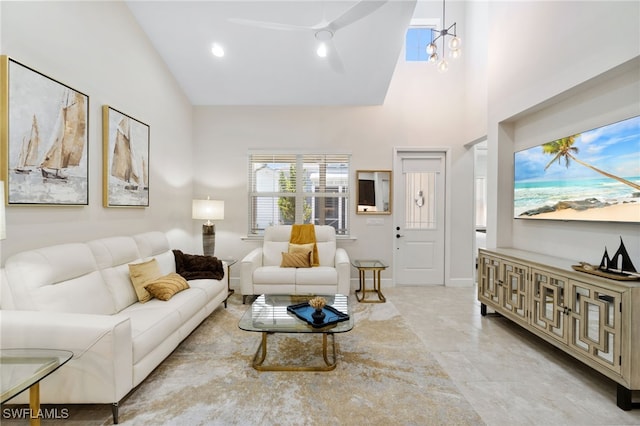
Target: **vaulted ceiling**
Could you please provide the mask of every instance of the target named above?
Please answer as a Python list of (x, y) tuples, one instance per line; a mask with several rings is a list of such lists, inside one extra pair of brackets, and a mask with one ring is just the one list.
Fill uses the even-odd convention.
[[(256, 1), (128, 1), (127, 5), (193, 105), (373, 105), (382, 104), (403, 46), (405, 32), (412, 17), (417, 0), (362, 1), (346, 1), (295, 0), (281, 1), (260, 0)], [(330, 34), (317, 32), (327, 22), (331, 37), (327, 57), (321, 58), (316, 53), (317, 45)], [(211, 49), (215, 42), (226, 52), (223, 57), (213, 56)]]

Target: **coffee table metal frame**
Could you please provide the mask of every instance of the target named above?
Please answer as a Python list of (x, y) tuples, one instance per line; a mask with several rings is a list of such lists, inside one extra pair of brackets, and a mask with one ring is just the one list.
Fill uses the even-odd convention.
[[(240, 320), (238, 327), (246, 331), (261, 332), (261, 341), (252, 360), (252, 367), (259, 371), (331, 371), (337, 367), (337, 349), (335, 339), (335, 334), (349, 331), (353, 328), (354, 322), (347, 296), (341, 295), (321, 295), (326, 299), (328, 304), (340, 311), (349, 314), (349, 320), (321, 328), (315, 328), (286, 311), (288, 306), (306, 301), (315, 296), (281, 295), (260, 295), (252, 304)], [(263, 364), (267, 357), (268, 345), (268, 335), (278, 333), (309, 333), (322, 334), (322, 352), (325, 365), (307, 366), (279, 364)], [(329, 335), (331, 339), (331, 358), (329, 354)]]

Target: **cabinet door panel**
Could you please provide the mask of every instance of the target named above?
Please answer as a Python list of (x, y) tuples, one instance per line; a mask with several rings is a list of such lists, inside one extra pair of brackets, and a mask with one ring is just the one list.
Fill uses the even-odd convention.
[(501, 307), (507, 310), (513, 314), (518, 318), (527, 321), (528, 310), (527, 301), (527, 277), (529, 269), (525, 266), (516, 263), (504, 261), (502, 267), (502, 278), (501, 282), (502, 286), (501, 303)]
[(561, 341), (566, 342), (566, 336), (567, 336), (565, 324), (566, 317), (565, 298), (565, 294), (568, 284), (566, 278), (546, 271), (536, 269), (532, 269), (531, 273), (532, 277), (532, 317), (531, 321), (532, 325), (538, 329), (543, 331), (550, 336)]
[(480, 301), (491, 304), (495, 306), (499, 306), (499, 280), (500, 262), (498, 259), (488, 256), (481, 255), (479, 259), (479, 269), (480, 267), (478, 282), (478, 294)]
[(619, 309), (622, 295), (616, 292), (602, 289), (577, 281), (571, 280), (571, 292), (568, 299), (570, 311), (570, 333), (568, 341), (569, 346), (578, 350), (592, 359), (614, 371), (620, 372), (620, 327), (621, 315)]

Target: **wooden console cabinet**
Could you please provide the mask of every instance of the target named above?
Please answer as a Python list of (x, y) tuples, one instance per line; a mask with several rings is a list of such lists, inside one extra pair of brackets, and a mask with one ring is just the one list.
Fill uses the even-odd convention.
[(575, 271), (570, 266), (578, 262), (515, 249), (499, 248), (490, 250), (480, 248), (478, 266), (478, 299), (481, 304), (481, 314), (486, 315), (488, 307), (516, 323), (617, 382), (617, 405), (624, 410), (629, 410), (640, 405), (632, 402), (632, 390), (640, 390), (640, 281), (617, 281)]

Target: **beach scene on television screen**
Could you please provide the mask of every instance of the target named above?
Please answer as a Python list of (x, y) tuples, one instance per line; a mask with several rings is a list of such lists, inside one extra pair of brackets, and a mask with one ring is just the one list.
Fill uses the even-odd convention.
[(566, 137), (514, 153), (514, 218), (625, 222), (640, 223), (640, 115), (632, 118)]

